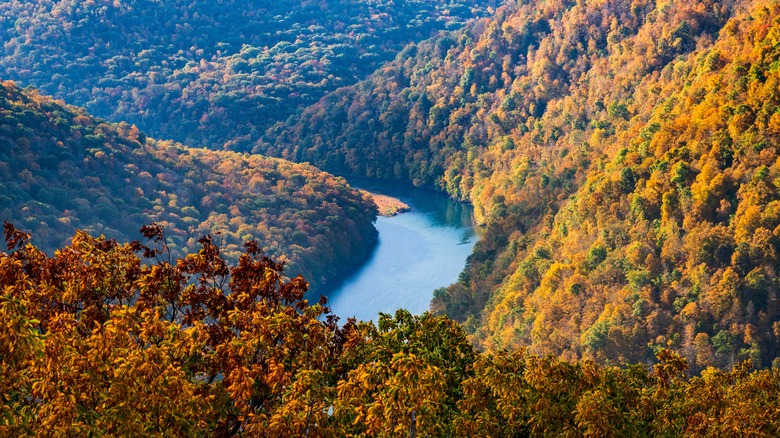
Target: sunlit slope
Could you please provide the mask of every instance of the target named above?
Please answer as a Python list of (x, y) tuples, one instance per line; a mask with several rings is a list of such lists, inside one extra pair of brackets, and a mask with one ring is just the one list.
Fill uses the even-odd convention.
[(775, 214), (778, 105), (778, 3), (668, 2), (540, 2), (513, 4), (477, 25), (412, 47), (366, 81), (332, 94), (304, 112), (301, 118), (276, 127), (256, 149), (332, 170), (405, 180), (446, 190), (454, 197), (471, 201), (487, 230), (459, 283), (434, 299), (434, 308), (466, 322), (476, 341), (489, 348), (530, 346), (532, 351), (623, 362), (650, 360), (659, 347), (670, 347), (684, 353), (696, 369), (710, 364), (726, 366), (746, 356), (767, 367), (777, 355), (779, 329), (776, 275), (779, 215)]
[(591, 171), (584, 183), (544, 229), (543, 239), (534, 239), (515, 259), (517, 266), (483, 313), (488, 344), (528, 343), (537, 349), (639, 361), (653, 349), (668, 345), (685, 353), (697, 366), (726, 365), (746, 356), (767, 367), (776, 356), (780, 333), (777, 273), (780, 226), (777, 149), (780, 132), (779, 95), (780, 33), (779, 10), (760, 7), (727, 23), (714, 44), (672, 64), (656, 81), (646, 80), (639, 89), (662, 97), (646, 119), (635, 117), (613, 137), (616, 141), (604, 163)]

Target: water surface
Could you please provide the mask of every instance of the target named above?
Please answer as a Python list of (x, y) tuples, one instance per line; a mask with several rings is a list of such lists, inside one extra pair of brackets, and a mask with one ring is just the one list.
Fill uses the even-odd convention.
[(316, 291), (312, 291), (313, 296), (326, 295), (333, 312), (345, 321), (347, 317), (355, 317), (359, 320), (376, 320), (379, 312), (392, 314), (399, 308), (404, 308), (417, 315), (428, 309), (434, 290), (454, 283), (463, 269), (467, 258), (478, 238), (473, 227), (471, 207), (453, 201), (443, 194), (398, 183), (357, 178), (349, 178), (350, 183), (354, 186), (398, 198), (411, 206), (413, 210), (390, 217), (379, 217), (376, 223), (378, 242), (372, 253), (362, 265), (345, 276), (336, 279)]

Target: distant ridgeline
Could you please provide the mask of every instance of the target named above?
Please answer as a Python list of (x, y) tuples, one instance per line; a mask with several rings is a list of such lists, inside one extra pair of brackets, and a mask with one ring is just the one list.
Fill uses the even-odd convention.
[(315, 283), (344, 270), (363, 258), (377, 236), (372, 223), (376, 216), (376, 207), (369, 198), (350, 188), (344, 180), (322, 172), (310, 166), (254, 155), (194, 149), (169, 141), (158, 141), (148, 138), (133, 125), (108, 123), (91, 117), (85, 111), (19, 88), (12, 82), (0, 82), (0, 221), (8, 221), (34, 234), (36, 243), (48, 252), (68, 243), (76, 228), (124, 241), (139, 239), (141, 226), (154, 222), (162, 226), (174, 257), (196, 248), (196, 239), (211, 233), (229, 260), (236, 260), (246, 240), (257, 239), (268, 254), (292, 261), (287, 271), (293, 275), (302, 274)]
[(133, 123), (157, 138), (168, 138), (193, 146), (248, 151), (265, 129), (339, 87), (356, 83), (399, 52), (408, 43), (430, 37), (440, 30), (461, 27), (466, 20), (484, 14), (498, 1), (456, 0), (419, 1), (289, 0), (259, 1), (247, 0), (173, 0), (163, 1), (131, 0), (115, 1), (49, 0), (23, 1), (13, 0), (0, 3), (0, 77), (15, 80), (87, 109), (90, 113), (116, 121)]
[(446, 191), (455, 198), (471, 201), (486, 231), (459, 282), (434, 298), (434, 309), (464, 322), (477, 343), (489, 349), (528, 346), (530, 351), (615, 363), (650, 361), (660, 348), (671, 348), (687, 357), (695, 371), (710, 365), (726, 367), (745, 357), (766, 368), (780, 355), (780, 300), (778, 296), (780, 257), (780, 7), (776, 1), (669, 1), (620, 0), (607, 2), (541, 1), (510, 3), (493, 17), (409, 47), (367, 80), (328, 95), (301, 115), (273, 128), (256, 150), (296, 161), (307, 161), (330, 171), (404, 180)]

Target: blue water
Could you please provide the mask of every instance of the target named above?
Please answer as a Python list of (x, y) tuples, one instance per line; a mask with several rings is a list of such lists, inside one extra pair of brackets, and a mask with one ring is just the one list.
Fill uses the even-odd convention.
[(314, 296), (325, 295), (333, 312), (344, 321), (349, 317), (355, 317), (359, 320), (376, 320), (379, 312), (392, 314), (399, 308), (404, 308), (417, 315), (428, 309), (434, 290), (454, 283), (463, 269), (467, 258), (478, 238), (472, 222), (472, 212), (469, 206), (452, 201), (444, 194), (400, 184), (360, 179), (349, 179), (352, 185), (399, 198), (411, 206), (413, 211), (399, 214), (393, 217), (378, 217), (376, 225), (379, 235), (377, 244), (369, 258), (356, 270), (327, 284), (318, 291), (312, 291)]

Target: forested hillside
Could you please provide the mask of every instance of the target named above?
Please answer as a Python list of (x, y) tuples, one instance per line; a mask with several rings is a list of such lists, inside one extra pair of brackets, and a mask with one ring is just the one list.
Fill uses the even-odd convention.
[(34, 86), (49, 94), (86, 108), (90, 113), (115, 121), (133, 123), (152, 136), (176, 140), (194, 146), (247, 151), (264, 129), (331, 91), (365, 77), (396, 54), (405, 44), (432, 36), (437, 30), (460, 27), (467, 19), (484, 14), (495, 1), (455, 0), (403, 0), (267, 1), (245, 0), (209, 1), (174, 0), (14, 1), (0, 2), (0, 77)]
[(371, 200), (349, 187), (345, 181), (311, 167), (256, 155), (188, 148), (170, 141), (159, 141), (148, 138), (133, 125), (108, 123), (90, 116), (85, 111), (20, 88), (12, 82), (0, 82), (0, 219), (13, 222), (20, 228), (34, 233), (37, 245), (50, 252), (68, 242), (76, 229), (127, 241), (137, 239), (142, 226), (155, 222), (164, 228), (173, 257), (194, 249), (198, 238), (211, 232), (229, 259), (236, 260), (245, 240), (257, 239), (268, 254), (290, 260), (289, 273), (303, 274), (315, 283), (342, 271), (363, 258), (375, 240), (376, 232), (372, 224), (377, 209)]
[(403, 310), (379, 318), (378, 324), (349, 321), (341, 327), (324, 306), (304, 301), (305, 281), (299, 277), (286, 282), (279, 264), (260, 255), (258, 245), (249, 241), (237, 264), (225, 262), (211, 236), (200, 239), (200, 250), (174, 262), (143, 263), (137, 253), (162, 250), (159, 229), (147, 229), (149, 241), (121, 244), (78, 232), (70, 244), (48, 257), (29, 242), (29, 237), (6, 222), (4, 230), (8, 251), (0, 256), (0, 436), (258, 436), (281, 437), (382, 436), (489, 437), (558, 436), (683, 437), (776, 436), (780, 434), (780, 369), (751, 371), (749, 360), (725, 372), (709, 368), (696, 377), (686, 378), (686, 359), (662, 349), (654, 366), (601, 367), (590, 361), (573, 362), (519, 352), (476, 353), (458, 323), (427, 313), (416, 317)]
[(437, 293), (432, 306), (465, 323), (477, 343), (491, 349), (528, 346), (531, 352), (617, 363), (651, 361), (660, 348), (671, 348), (686, 356), (695, 372), (709, 365), (727, 367), (748, 356), (761, 366), (770, 366), (780, 352), (780, 309), (777, 274), (780, 240), (778, 136), (780, 132), (780, 7), (777, 2), (668, 1), (620, 0), (608, 3), (541, 0), (513, 3), (466, 29), (411, 46), (365, 81), (331, 94), (296, 118), (273, 128), (256, 150), (318, 165), (326, 170), (410, 181), (446, 191), (456, 198), (471, 201), (486, 231), (458, 284)]

